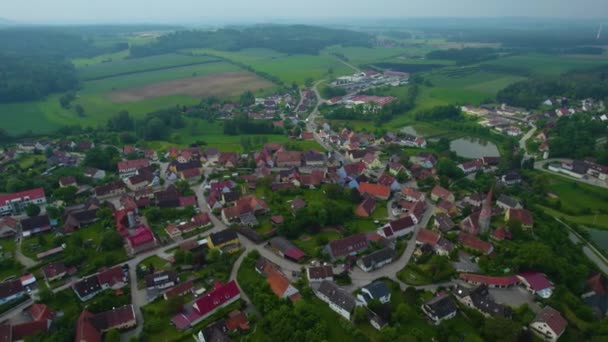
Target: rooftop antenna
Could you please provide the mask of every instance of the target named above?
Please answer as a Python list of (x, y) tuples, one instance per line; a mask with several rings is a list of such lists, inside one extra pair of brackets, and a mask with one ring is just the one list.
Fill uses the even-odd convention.
[(599, 40), (601, 36), (601, 33), (603, 25), (604, 24), (600, 23), (597, 35), (596, 40)]

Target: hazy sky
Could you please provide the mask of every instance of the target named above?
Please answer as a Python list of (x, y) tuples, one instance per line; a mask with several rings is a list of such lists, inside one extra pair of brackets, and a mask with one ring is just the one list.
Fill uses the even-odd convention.
[(608, 16), (608, 0), (295, 0), (96, 0), (0, 0), (0, 18), (31, 22), (73, 22), (92, 21), (97, 22), (128, 21), (147, 22), (158, 21), (169, 22), (190, 21), (203, 18), (226, 19), (230, 20), (241, 19), (269, 20), (273, 18), (369, 17), (476, 17), (485, 16), (492, 17), (511, 16), (546, 17), (589, 17)]

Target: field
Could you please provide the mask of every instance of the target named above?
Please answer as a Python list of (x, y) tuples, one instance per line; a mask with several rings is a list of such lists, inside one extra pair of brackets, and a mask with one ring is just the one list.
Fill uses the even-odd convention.
[[(343, 75), (353, 74), (353, 70), (342, 63), (335, 57), (327, 55), (286, 55), (271, 50), (263, 49), (245, 49), (238, 52), (229, 52), (201, 49), (188, 50), (196, 55), (212, 55), (221, 57), (250, 66), (255, 70), (259, 72), (263, 72), (278, 78), (285, 83), (288, 84), (295, 82), (301, 85), (309, 78), (315, 80)], [(327, 74), (330, 71), (334, 71), (332, 75)]]
[(374, 48), (333, 46), (327, 48), (322, 51), (323, 54), (336, 54), (334, 53), (345, 55), (349, 62), (355, 64), (361, 64), (380, 61), (395, 58), (407, 53), (410, 50), (403, 48), (382, 48), (380, 47)]
[(180, 94), (201, 98), (213, 96), (220, 97), (228, 97), (237, 95), (247, 90), (262, 89), (272, 87), (272, 83), (251, 73), (243, 72), (230, 72), (213, 75), (202, 76), (157, 83), (110, 93), (108, 97), (114, 102), (122, 103), (135, 102), (151, 98)]
[(607, 58), (598, 58), (594, 56), (579, 56), (557, 55), (533, 54), (521, 55), (502, 58), (483, 64), (495, 65), (524, 70), (533, 74), (550, 75), (557, 75), (569, 71), (579, 69), (588, 69), (602, 65), (608, 64)]
[[(220, 89), (214, 89), (207, 95), (218, 94), (229, 96), (235, 96), (246, 90), (258, 91), (262, 88), (272, 87), (271, 83), (244, 71), (233, 64), (218, 62), (138, 73), (85, 82), (82, 90), (78, 92), (74, 105), (79, 104), (85, 109), (85, 117), (79, 117), (73, 109), (64, 109), (59, 104), (59, 94), (51, 96), (41, 101), (0, 105), (0, 118), (4, 121), (3, 128), (12, 133), (23, 133), (29, 130), (39, 133), (44, 133), (52, 131), (66, 124), (76, 124), (93, 127), (106, 122), (109, 117), (122, 110), (126, 110), (135, 117), (141, 117), (147, 113), (177, 105), (190, 105), (199, 103), (202, 96), (206, 96), (203, 88), (195, 92), (190, 91), (194, 96), (178, 91), (167, 90), (163, 93), (149, 95), (140, 101), (122, 102), (113, 102), (110, 94), (127, 89), (135, 88), (177, 80), (187, 80), (191, 83), (202, 83), (200, 77), (204, 76), (240, 73), (246, 75), (252, 81), (247, 84), (238, 84), (233, 83), (226, 84)], [(200, 78), (195, 82), (190, 80)]]
[[(184, 66), (208, 63), (217, 61), (218, 59), (204, 56), (189, 56), (177, 54), (169, 54), (133, 59), (129, 59), (119, 58), (124, 55), (122, 53), (107, 55), (103, 58), (97, 57), (91, 63), (82, 65), (83, 61), (77, 63), (79, 77), (83, 80), (92, 80), (127, 74), (172, 68)], [(109, 62), (102, 62), (105, 60), (112, 60)]]

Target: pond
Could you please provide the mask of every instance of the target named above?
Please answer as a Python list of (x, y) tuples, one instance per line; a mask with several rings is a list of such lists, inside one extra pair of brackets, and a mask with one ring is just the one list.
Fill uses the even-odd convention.
[(454, 152), (459, 156), (464, 158), (468, 158), (475, 159), (485, 157), (499, 157), (500, 154), (496, 145), (490, 142), (479, 139), (473, 138), (460, 138), (450, 142), (450, 150)]
[(598, 247), (604, 251), (608, 251), (608, 231), (604, 230), (589, 228), (588, 229), (590, 236), (591, 241), (593, 241), (597, 247)]

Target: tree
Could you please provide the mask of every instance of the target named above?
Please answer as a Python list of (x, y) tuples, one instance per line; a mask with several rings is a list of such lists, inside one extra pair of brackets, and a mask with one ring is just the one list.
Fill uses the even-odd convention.
[(25, 211), (27, 215), (27, 216), (32, 217), (40, 215), (41, 209), (38, 205), (31, 203), (26, 206)]
[(107, 125), (108, 129), (114, 131), (130, 131), (134, 130), (134, 120), (130, 116), (128, 112), (123, 110), (108, 120)]
[(104, 341), (107, 342), (120, 342), (120, 335), (119, 331), (115, 329), (111, 329), (106, 333)]
[(358, 324), (365, 322), (367, 319), (367, 309), (361, 306), (357, 306), (355, 309), (353, 316), (354, 321), (357, 325)]
[(115, 230), (109, 230), (106, 232), (104, 232), (101, 238), (100, 245), (101, 249), (105, 251), (109, 251), (121, 249), (123, 248), (123, 240), (120, 234)]
[(167, 136), (168, 132), (167, 128), (163, 121), (158, 118), (153, 118), (146, 123), (144, 134), (145, 139), (150, 140), (163, 140)]
[(509, 319), (501, 318), (491, 318), (485, 320), (484, 326), (482, 331), (482, 335), (489, 341), (517, 341), (517, 338), (522, 328), (520, 324)]
[(249, 106), (255, 104), (255, 98), (254, 94), (250, 91), (249, 90), (245, 92), (240, 96), (240, 102), (242, 106)]
[(78, 104), (75, 106), (75, 110), (78, 116), (80, 117), (84, 117), (85, 115), (85, 111), (82, 105)]

